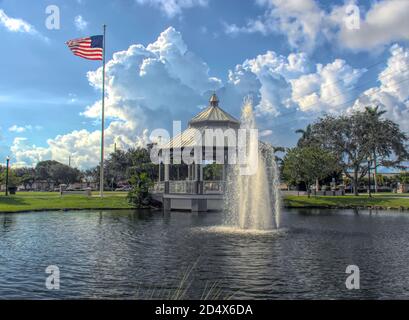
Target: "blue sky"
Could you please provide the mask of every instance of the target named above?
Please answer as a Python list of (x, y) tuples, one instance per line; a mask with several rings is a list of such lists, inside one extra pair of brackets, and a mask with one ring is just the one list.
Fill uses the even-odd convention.
[[(405, 79), (409, 68), (407, 19), (409, 8), (406, 4), (388, 4), (386, 0), (376, 3), (364, 1), (336, 1), (224, 0), (126, 0), (100, 1), (96, 0), (56, 1), (0, 0), (0, 35), (3, 45), (0, 62), (0, 160), (10, 154), (15, 165), (33, 165), (38, 161), (50, 158), (62, 161), (72, 155), (77, 166), (83, 168), (95, 165), (98, 160), (98, 145), (88, 145), (97, 141), (99, 127), (98, 104), (101, 95), (97, 77), (100, 63), (81, 59), (72, 55), (64, 42), (77, 37), (100, 34), (102, 23), (108, 24), (107, 45), (107, 62), (113, 58), (114, 53), (128, 50), (124, 57), (115, 59), (107, 69), (110, 79), (108, 109), (108, 151), (115, 141), (124, 148), (146, 142), (148, 132), (158, 127), (171, 128), (173, 119), (185, 122), (204, 106), (211, 91), (216, 90), (225, 109), (239, 117), (243, 96), (252, 94), (259, 124), (265, 139), (279, 145), (292, 146), (298, 137), (292, 131), (304, 126), (325, 112), (343, 112), (370, 103), (380, 104), (389, 111), (391, 118), (399, 122), (404, 130), (409, 129), (407, 121), (409, 86)], [(361, 14), (360, 29), (350, 33), (342, 24), (347, 4), (357, 4)], [(47, 30), (45, 23), (47, 6), (53, 4), (60, 9), (61, 24), (59, 30)], [(130, 51), (129, 46), (141, 44), (144, 50)], [(393, 14), (393, 22), (386, 18)]]

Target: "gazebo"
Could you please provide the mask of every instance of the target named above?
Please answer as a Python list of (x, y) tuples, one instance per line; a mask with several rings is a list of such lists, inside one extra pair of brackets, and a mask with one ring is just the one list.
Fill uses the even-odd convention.
[[(232, 150), (236, 151), (236, 137), (241, 122), (218, 106), (220, 101), (215, 93), (210, 97), (209, 106), (189, 121), (187, 129), (174, 137), (168, 142), (158, 147), (162, 155), (166, 153), (171, 161), (159, 164), (159, 180), (153, 189), (153, 197), (162, 202), (165, 211), (176, 210), (189, 210), (193, 212), (198, 212), (222, 209), (227, 175), (229, 154)], [(170, 180), (170, 169), (177, 154), (190, 153), (195, 153), (193, 160), (189, 163), (183, 162), (187, 171), (186, 180)], [(220, 164), (222, 168), (221, 179), (208, 181), (204, 180), (203, 167), (213, 163)], [(216, 134), (209, 137), (209, 132)]]

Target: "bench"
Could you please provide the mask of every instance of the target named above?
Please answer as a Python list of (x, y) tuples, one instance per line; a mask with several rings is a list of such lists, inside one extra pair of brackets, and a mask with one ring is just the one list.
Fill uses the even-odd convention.
[(83, 195), (89, 197), (92, 195), (91, 188), (87, 188), (84, 190), (67, 190), (63, 187), (65, 186), (60, 186), (60, 194), (61, 198), (63, 195)]

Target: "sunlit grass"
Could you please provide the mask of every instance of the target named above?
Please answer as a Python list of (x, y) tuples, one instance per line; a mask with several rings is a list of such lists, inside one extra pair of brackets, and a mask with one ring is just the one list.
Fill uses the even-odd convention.
[(287, 207), (320, 207), (324, 208), (335, 207), (341, 208), (362, 207), (372, 207), (396, 209), (409, 209), (409, 198), (407, 195), (403, 196), (395, 194), (377, 194), (370, 198), (368, 195), (362, 195), (356, 196), (352, 195), (340, 196), (312, 196), (309, 198), (306, 196), (286, 196), (284, 199), (284, 205)]
[(105, 193), (104, 197), (100, 198), (95, 192), (91, 198), (84, 195), (65, 195), (61, 197), (59, 193), (55, 192), (18, 192), (16, 195), (0, 196), (0, 212), (19, 212), (30, 211), (53, 210), (70, 210), (93, 209), (127, 209), (131, 208), (126, 198), (126, 193), (115, 193), (109, 192)]
[[(0, 195), (0, 212), (19, 212), (49, 210), (71, 210), (94, 209), (130, 209), (131, 207), (126, 198), (127, 192), (108, 192), (104, 192), (104, 198), (100, 198), (98, 192), (93, 192), (91, 198), (84, 195), (64, 195), (62, 198), (58, 192), (19, 192), (15, 195), (9, 196)], [(397, 209), (409, 209), (409, 194), (382, 193), (378, 193), (369, 198), (367, 194), (362, 194), (357, 197), (352, 195), (340, 196), (312, 196), (309, 198), (306, 196), (295, 196), (289, 195), (284, 197), (284, 207), (290, 207), (341, 208), (348, 208), (371, 207)]]

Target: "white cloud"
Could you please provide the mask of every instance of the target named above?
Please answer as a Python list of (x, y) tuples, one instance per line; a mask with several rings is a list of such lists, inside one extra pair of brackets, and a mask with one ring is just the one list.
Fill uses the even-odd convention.
[(14, 125), (8, 129), (11, 132), (21, 133), (25, 131), (26, 129), (27, 128), (16, 126), (18, 125)]
[(224, 23), (224, 33), (235, 35), (239, 33), (260, 33), (264, 35), (272, 33), (278, 33), (286, 36), (291, 47), (301, 50), (312, 51), (319, 44), (325, 41), (333, 42), (340, 47), (358, 51), (371, 51), (385, 46), (397, 41), (409, 41), (409, 21), (407, 17), (409, 13), (409, 1), (397, 1), (383, 0), (373, 2), (366, 12), (364, 7), (360, 7), (361, 18), (359, 29), (349, 29), (346, 21), (348, 5), (359, 4), (354, 0), (345, 0), (344, 4), (327, 9), (321, 8), (316, 0), (256, 0), (257, 4), (266, 9), (263, 15), (249, 20), (245, 26)]
[(349, 107), (347, 103), (352, 100), (357, 93), (352, 90), (361, 76), (365, 71), (365, 69), (354, 69), (343, 60), (337, 59), (335, 61), (324, 66), (319, 64), (316, 69), (315, 73), (303, 75), (297, 79), (291, 80), (292, 88), (292, 98), (300, 107), (304, 111), (317, 111), (338, 112), (344, 110)]
[(250, 19), (246, 26), (240, 27), (234, 25), (225, 24), (225, 32), (229, 34), (246, 33), (260, 33), (264, 35), (271, 33), (281, 33), (286, 35), (291, 46), (302, 50), (309, 50), (315, 45), (319, 33), (322, 27), (323, 13), (314, 0), (256, 0), (257, 4), (266, 8), (265, 13), (259, 17)]
[(49, 148), (45, 148), (37, 147), (28, 143), (28, 139), (24, 137), (16, 137), (14, 140), (12, 145), (10, 149), (12, 154), (16, 161), (13, 161), (14, 165), (18, 167), (30, 165), (34, 165), (41, 161), (48, 160), (52, 157)]
[(22, 133), (26, 131), (39, 130), (43, 129), (41, 128), (43, 127), (38, 125), (34, 126), (30, 125), (22, 126), (12, 125), (8, 130), (11, 132), (18, 133)]
[(400, 124), (402, 129), (408, 132), (409, 130), (409, 49), (397, 45), (393, 45), (390, 50), (391, 55), (388, 60), (386, 68), (380, 73), (378, 78), (380, 83), (379, 87), (374, 87), (367, 90), (359, 97), (353, 106), (353, 109), (362, 109), (367, 106), (378, 106), (387, 111), (385, 116)]
[[(99, 164), (100, 143), (101, 135), (100, 129), (91, 132), (86, 130), (76, 130), (70, 133), (58, 136), (47, 141), (47, 147), (39, 147), (35, 145), (30, 145), (27, 138), (23, 137), (19, 137), (15, 138), (11, 147), (11, 151), (19, 166), (28, 165), (35, 165), (37, 162), (51, 159), (63, 163), (67, 163), (69, 157), (71, 157), (73, 165), (82, 169), (92, 167)], [(115, 142), (118, 149), (126, 149), (130, 147), (144, 147), (148, 141), (146, 130), (138, 137), (136, 128), (132, 127), (132, 123), (125, 123), (117, 121), (111, 123), (105, 131), (106, 155), (113, 151)]]
[[(243, 64), (236, 67), (236, 71), (229, 76), (231, 81), (246, 70), (256, 77), (259, 84), (257, 89), (257, 84), (253, 84), (252, 91), (257, 90), (259, 94), (260, 100), (256, 106), (256, 112), (260, 115), (277, 115), (283, 110), (290, 108), (294, 106), (291, 100), (291, 91), (290, 80), (296, 78), (309, 70), (309, 63), (304, 53), (290, 54), (287, 58), (269, 50), (266, 54), (260, 55), (254, 59), (246, 60)], [(244, 89), (248, 91), (248, 86)], [(236, 85), (238, 84), (236, 79)]]
[(397, 41), (405, 40), (409, 40), (409, 1), (403, 1), (397, 0), (393, 1), (387, 0), (375, 2), (366, 13), (361, 15), (360, 28), (356, 30), (347, 28), (344, 22), (345, 5), (334, 9), (329, 18), (338, 25), (340, 29), (337, 35), (338, 41), (345, 47), (354, 50), (363, 51), (376, 49)]
[(82, 31), (86, 29), (88, 25), (88, 23), (81, 15), (77, 15), (74, 19), (74, 24), (77, 29), (77, 30)]
[[(112, 151), (115, 142), (119, 148), (128, 148), (148, 143), (146, 128), (170, 127), (172, 119), (186, 121), (198, 111), (198, 107), (207, 103), (209, 93), (221, 86), (221, 80), (208, 76), (209, 68), (203, 61), (188, 50), (179, 32), (171, 27), (162, 33), (155, 42), (145, 47), (141, 45), (132, 45), (127, 50), (115, 53), (106, 66), (106, 114), (109, 125), (106, 131), (106, 138), (107, 152)], [(71, 153), (76, 165), (83, 168), (98, 164), (99, 160), (98, 154), (100, 134), (99, 130), (92, 131), (80, 130), (48, 140), (48, 147), (50, 158), (57, 160), (65, 160)], [(83, 116), (99, 120), (101, 107), (101, 101), (97, 101), (83, 112)], [(101, 85), (101, 68), (88, 73), (88, 79), (91, 85), (100, 90)], [(25, 149), (18, 154), (23, 160), (25, 152), (32, 154), (36, 148)]]
[(162, 11), (169, 17), (174, 17), (181, 14), (184, 9), (186, 9), (198, 6), (205, 6), (208, 4), (208, 0), (136, 0), (137, 3), (143, 5), (150, 5), (154, 7), (158, 8)]
[[(311, 120), (315, 111), (339, 112), (344, 111), (351, 105), (344, 102), (353, 101), (359, 93), (351, 89), (356, 85), (364, 70), (351, 68), (345, 61), (338, 59), (324, 65), (313, 65), (304, 53), (292, 53), (286, 57), (270, 51), (243, 62), (228, 72), (228, 79), (225, 83), (209, 75), (209, 68), (206, 63), (190, 51), (179, 33), (172, 27), (162, 33), (155, 42), (146, 46), (138, 44), (132, 45), (126, 50), (115, 53), (106, 66), (106, 115), (108, 125), (106, 131), (106, 153), (112, 152), (115, 142), (120, 149), (145, 145), (148, 141), (148, 131), (158, 128), (166, 128), (171, 130), (172, 120), (180, 120), (185, 124), (206, 104), (213, 90), (217, 92), (223, 109), (238, 117), (245, 96), (252, 95), (260, 129), (263, 135), (277, 145), (288, 145), (290, 138), (288, 132), (304, 126), (305, 121)], [(13, 146), (18, 162), (30, 164), (44, 158), (66, 162), (71, 154), (74, 165), (84, 169), (99, 164), (100, 131), (77, 130), (48, 140), (44, 148), (29, 145), (27, 140), (16, 140)], [(409, 69), (408, 50), (398, 46), (393, 46), (387, 68), (379, 76), (380, 86), (371, 90), (378, 93), (377, 99), (390, 106), (391, 114), (396, 113), (395, 118), (402, 122), (408, 107), (408, 87), (403, 85), (402, 79), (409, 77), (403, 70)], [(99, 122), (102, 101), (97, 101), (84, 110), (82, 115)], [(100, 90), (101, 86), (101, 68), (87, 74), (90, 85)], [(368, 100), (369, 93), (361, 96), (363, 104), (365, 96)], [(277, 125), (283, 126), (280, 131), (273, 127)], [(394, 77), (384, 76), (393, 71)], [(292, 116), (285, 115), (291, 112)]]
[(44, 40), (48, 40), (49, 39), (43, 36), (30, 24), (22, 19), (14, 18), (8, 16), (3, 9), (0, 9), (0, 25), (2, 25), (8, 30), (12, 32), (26, 33), (31, 35), (38, 36)]

